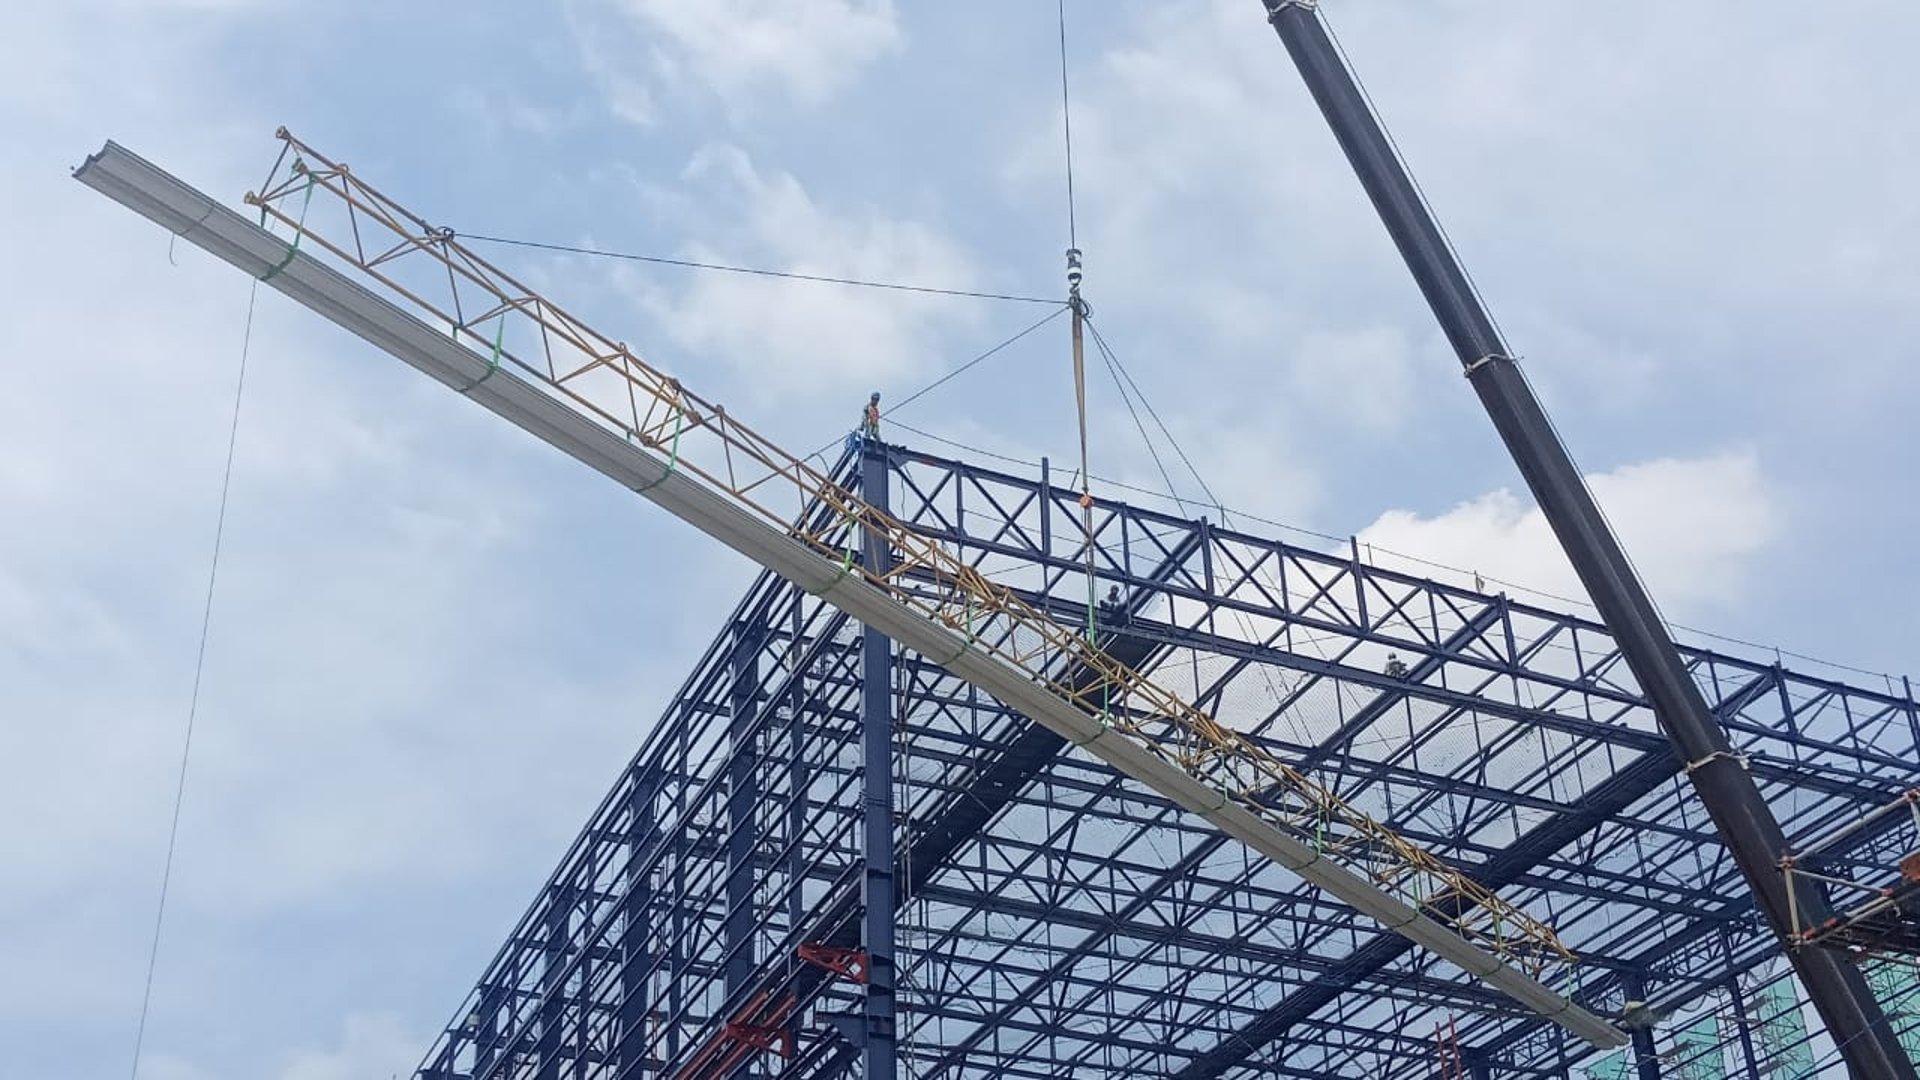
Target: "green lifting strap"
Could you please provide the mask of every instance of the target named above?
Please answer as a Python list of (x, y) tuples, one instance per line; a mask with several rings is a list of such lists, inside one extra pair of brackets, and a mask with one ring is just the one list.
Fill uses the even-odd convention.
[[(807, 589), (808, 594), (816, 596), (823, 595), (851, 575), (853, 568), (853, 558), (854, 552), (852, 547), (843, 545), (839, 573), (830, 581), (818, 589)], [(850, 523), (856, 521), (856, 514), (850, 509), (841, 511), (840, 518), (841, 523)], [(823, 540), (816, 540), (811, 542), (815, 547), (824, 548), (827, 543)]]
[[(1090, 647), (1097, 652), (1099, 648), (1099, 637), (1097, 623), (1095, 594), (1097, 588), (1094, 579), (1090, 578), (1086, 611), (1086, 638)], [(1103, 727), (1111, 728), (1110, 703), (1112, 680), (1103, 678), (1102, 691), (1101, 719)]]
[[(503, 342), (506, 314), (504, 310), (498, 318), (496, 334), (486, 372), (472, 383), (458, 390), (464, 396), (491, 378), (499, 369), (503, 351)], [(463, 326), (455, 323), (450, 332), (456, 338)]]
[[(299, 250), (301, 240), (304, 234), (304, 221), (310, 207), (313, 190), (316, 181), (313, 173), (309, 169), (306, 173), (307, 178), (301, 212), (292, 243), (289, 247), (284, 258), (260, 277), (260, 281), (269, 281), (276, 276), (292, 262)], [(262, 222), (264, 225), (266, 214), (266, 207), (262, 205)], [(303, 162), (296, 158), (295, 168), (303, 168)]]
[[(852, 574), (854, 549), (844, 544), (840, 548), (842, 555), (839, 572), (831, 581), (817, 590), (808, 589), (811, 595), (822, 595)], [(846, 510), (841, 513), (841, 522), (848, 523), (855, 519), (852, 510)], [(825, 547), (825, 541), (816, 541), (816, 546)], [(854, 539), (850, 535), (849, 540)]]
[(661, 477), (641, 487), (634, 489), (636, 493), (643, 493), (665, 482), (677, 472), (678, 446), (685, 416), (685, 410), (676, 404), (674, 433), (670, 441), (670, 451), (667, 466)]

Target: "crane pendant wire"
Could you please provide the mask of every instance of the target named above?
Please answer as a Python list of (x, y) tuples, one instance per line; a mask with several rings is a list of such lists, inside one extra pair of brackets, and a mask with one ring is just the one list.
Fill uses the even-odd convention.
[(188, 711), (183, 738), (155, 916), (136, 1029), (130, 1074), (134, 1080), (138, 1077), (169, 890), (174, 863), (204, 669), (241, 413), (253, 324), (260, 279), (251, 281), (223, 475)]

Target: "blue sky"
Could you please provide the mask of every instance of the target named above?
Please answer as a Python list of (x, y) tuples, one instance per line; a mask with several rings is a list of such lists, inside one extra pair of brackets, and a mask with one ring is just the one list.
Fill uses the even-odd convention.
[[(248, 283), (69, 180), (64, 173), (110, 136), (223, 197), (259, 183), (283, 123), (417, 210), (463, 231), (969, 288), (1057, 294), (1066, 235), (1053, 4), (583, 0), (555, 5), (78, 0), (9, 13), (0, 43), (0, 279), (12, 314), (0, 327), (10, 378), (0, 408), (0, 1058), (23, 1076), (115, 1076), (127, 1070), (194, 654)], [(262, 292), (173, 897), (141, 1075), (158, 1080), (342, 1080), (410, 1069), (750, 576), (750, 568), (612, 486), (271, 294)], [(1894, 675), (1916, 670), (1912, 403), (1920, 396), (1916, 74), (1906, 56), (1920, 13), (1890, 0), (1609, 7), (1558, 0), (1325, 6), (1529, 371), (1671, 617)], [(1097, 322), (1224, 501), (1239, 509), (1560, 593), (1573, 589), (1517, 478), (1253, 0), (1094, 3), (1069, 3), (1080, 236)], [(506, 250), (501, 261), (798, 450), (836, 439), (871, 388), (897, 400), (1034, 319), (1025, 306), (867, 294)], [(914, 426), (1023, 460), (1072, 453), (1065, 330), (1035, 335), (901, 413)], [(1094, 471), (1152, 487), (1159, 480), (1110, 385), (1095, 381)]]

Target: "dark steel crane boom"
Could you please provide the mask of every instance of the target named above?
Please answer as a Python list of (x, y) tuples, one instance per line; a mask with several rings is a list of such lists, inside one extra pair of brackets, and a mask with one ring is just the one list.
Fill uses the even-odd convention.
[[(1777, 862), (1789, 850), (1783, 831), (1712, 714), (1618, 541), (1371, 109), (1316, 10), (1315, 0), (1262, 0), (1267, 14), (1456, 352), (1476, 393), (1629, 665), (1773, 930), (1785, 942), (1793, 927), (1786, 882)], [(1857, 967), (1825, 948), (1788, 948), (1796, 972), (1856, 1080), (1920, 1080)], [(1802, 888), (1794, 899), (1816, 924), (1825, 917), (1826, 900), (1815, 888)]]

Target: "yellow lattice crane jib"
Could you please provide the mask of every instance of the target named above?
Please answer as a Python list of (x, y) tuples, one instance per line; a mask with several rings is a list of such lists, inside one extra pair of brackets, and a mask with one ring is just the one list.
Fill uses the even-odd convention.
[[(1135, 737), (1149, 750), (1208, 782), (1225, 796), (1299, 834), (1323, 828), (1322, 845), (1467, 937), (1537, 972), (1548, 962), (1573, 958), (1553, 930), (1351, 806), (1276, 756), (1109, 656), (938, 544), (872, 507), (821, 470), (787, 452), (642, 359), (623, 342), (603, 336), (461, 244), (453, 231), (430, 225), (309, 145), (282, 131), (293, 165), (249, 202), (305, 240), (372, 276), (413, 304), (449, 323), (450, 332), (492, 349), (485, 327), (495, 318), (523, 318), (538, 337), (536, 356), (505, 355), (565, 390), (578, 389), (574, 403), (591, 409), (647, 446), (660, 447), (677, 430), (682, 443), (673, 464), (785, 528), (813, 500), (834, 511), (819, 527), (790, 530), (832, 560), (844, 558), (843, 533), (873, 530), (888, 538), (898, 554), (884, 577), (852, 565), (853, 572), (954, 630), (998, 620), (1010, 632), (998, 643), (975, 640), (1093, 714), (1107, 707), (1113, 727)], [(349, 238), (324, 237), (303, 221), (301, 201), (314, 191), (335, 197), (349, 212)], [(443, 303), (430, 302), (420, 289), (398, 279), (399, 260), (419, 256), (438, 264), (448, 293)], [(1068, 656), (1098, 676), (1072, 687), (1050, 680), (1047, 670)], [(947, 586), (929, 594), (907, 586), (915, 578)]]
[[(1575, 960), (1551, 928), (1357, 809), (1274, 754), (1101, 650), (1091, 636), (1059, 623), (939, 543), (873, 507), (808, 463), (468, 249), (451, 230), (435, 227), (372, 188), (348, 169), (282, 130), (282, 151), (261, 190), (246, 197), (264, 225), (290, 231), (280, 265), (255, 269), (260, 238), (242, 218), (112, 143), (78, 172), (80, 178), (252, 273), (276, 277), (273, 285), (408, 361), (393, 320), (404, 314), (487, 360), (481, 375), (461, 381), (429, 371), (465, 394), (515, 396), (516, 422), (559, 446), (560, 412), (666, 459), (637, 490), (715, 536), (750, 517), (823, 561), (805, 569), (769, 555), (764, 564), (856, 615), (931, 644), (914, 646), (939, 663), (1095, 753), (1379, 920), (1599, 1045), (1619, 1045), (1621, 1033), (1539, 981)], [(365, 304), (318, 294), (330, 271), (302, 264), (324, 253), (381, 287)], [(886, 573), (872, 573), (848, 556), (847, 537), (883, 536), (897, 554)], [(1054, 675), (1076, 667), (1093, 675), (1064, 683)], [(597, 449), (593, 466), (615, 475)]]

